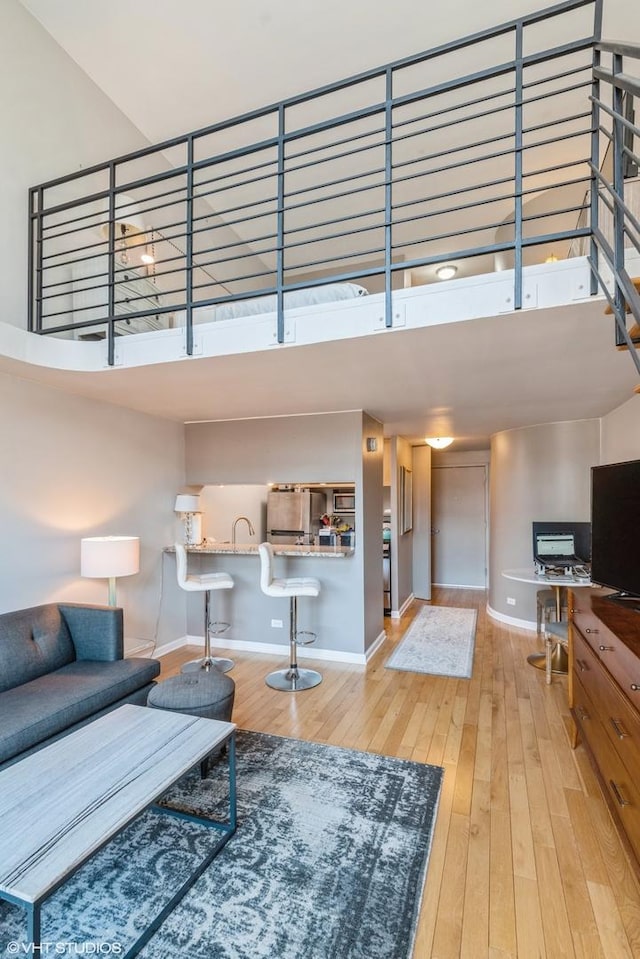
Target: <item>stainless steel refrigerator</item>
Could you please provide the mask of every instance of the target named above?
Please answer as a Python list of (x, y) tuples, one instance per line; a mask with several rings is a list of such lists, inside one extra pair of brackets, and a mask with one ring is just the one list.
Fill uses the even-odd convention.
[(274, 544), (288, 545), (298, 543), (309, 543), (317, 533), (320, 525), (320, 518), (326, 511), (326, 494), (306, 490), (273, 490), (268, 493), (267, 506), (267, 541)]

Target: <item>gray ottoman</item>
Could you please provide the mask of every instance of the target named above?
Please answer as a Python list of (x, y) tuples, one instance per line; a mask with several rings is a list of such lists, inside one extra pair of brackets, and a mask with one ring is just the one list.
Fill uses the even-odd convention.
[[(153, 687), (149, 693), (146, 704), (150, 707), (185, 713), (190, 715), (229, 722), (231, 721), (235, 692), (235, 682), (228, 676), (215, 668), (186, 673), (171, 677)], [(206, 776), (209, 761), (222, 752), (219, 747), (201, 765), (201, 776)]]

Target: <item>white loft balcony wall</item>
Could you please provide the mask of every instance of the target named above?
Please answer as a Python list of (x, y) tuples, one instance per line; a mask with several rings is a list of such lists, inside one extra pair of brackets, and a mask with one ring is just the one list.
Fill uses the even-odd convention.
[[(277, 318), (275, 313), (194, 325), (194, 356), (209, 357), (248, 353), (342, 340), (492, 317), (513, 312), (513, 271), (496, 273), (397, 291), (393, 295), (393, 330), (385, 329), (384, 294), (377, 294), (338, 303), (285, 310), (285, 344), (278, 345), (276, 332)], [(82, 342), (32, 334), (4, 324), (0, 326), (0, 355), (35, 365), (67, 370), (88, 371), (104, 370), (107, 365), (107, 341)], [(590, 299), (590, 269), (585, 257), (549, 264), (542, 264), (524, 269), (523, 298), (524, 309), (544, 309), (572, 304)], [(178, 328), (118, 337), (116, 341), (116, 366), (129, 368), (186, 360), (184, 330)]]

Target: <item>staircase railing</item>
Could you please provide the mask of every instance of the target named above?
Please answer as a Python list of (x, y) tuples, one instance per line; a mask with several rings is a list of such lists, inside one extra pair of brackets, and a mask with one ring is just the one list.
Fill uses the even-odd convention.
[[(635, 104), (640, 96), (640, 46), (622, 43), (600, 42), (596, 44), (592, 100), (594, 111), (594, 136), (599, 142), (592, 158), (591, 222), (593, 239), (590, 261), (593, 273), (605, 294), (615, 319), (615, 341), (618, 348), (629, 348), (635, 367), (640, 373), (640, 359), (636, 350), (640, 342), (640, 296), (638, 291), (640, 272), (640, 129), (635, 120)], [(598, 163), (598, 146), (601, 154), (607, 158), (607, 163)]]
[[(155, 326), (184, 325), (186, 354), (194, 350), (194, 323), (207, 310), (261, 295), (276, 295), (277, 342), (285, 340), (284, 311), (287, 293), (335, 282), (356, 282), (385, 295), (387, 328), (393, 326), (392, 292), (406, 285), (437, 281), (436, 270), (453, 262), (458, 277), (511, 269), (515, 310), (523, 306), (523, 270), (527, 265), (565, 257), (573, 240), (592, 237), (591, 222), (578, 222), (583, 196), (596, 180), (598, 135), (594, 118), (606, 108), (587, 98), (594, 89), (594, 45), (600, 38), (602, 0), (566, 0), (551, 7), (322, 88), (41, 184), (30, 191), (30, 249), (29, 329), (39, 334), (108, 339), (108, 363), (114, 364), (116, 337), (150, 316)], [(607, 257), (604, 237), (593, 242), (594, 283), (598, 273), (598, 248)], [(614, 210), (624, 202), (616, 179)], [(628, 291), (623, 276), (618, 306)], [(625, 80), (616, 68), (616, 91)], [(615, 121), (627, 130), (630, 119)]]

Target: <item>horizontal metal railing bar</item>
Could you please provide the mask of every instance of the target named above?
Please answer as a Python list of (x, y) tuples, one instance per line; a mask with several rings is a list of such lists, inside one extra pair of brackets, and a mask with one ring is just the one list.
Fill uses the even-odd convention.
[[(624, 116), (617, 113), (600, 99), (592, 96), (589, 99), (598, 105), (598, 107), (612, 118), (618, 121), (627, 129), (631, 130), (636, 136), (640, 136), (640, 128)], [(611, 134), (609, 134), (610, 140), (611, 138)], [(606, 132), (604, 129), (602, 132)]]
[[(490, 100), (515, 95), (516, 89), (513, 85), (494, 93), (455, 104), (437, 111), (433, 111), (405, 120), (395, 121), (393, 125), (394, 130), (404, 126), (441, 116), (445, 113), (452, 113), (479, 104), (483, 104)], [(525, 90), (550, 81), (567, 77), (591, 68), (591, 62), (589, 64), (556, 74), (548, 77), (523, 84), (523, 89)], [(464, 123), (482, 116), (509, 109), (513, 109), (514, 104), (511, 100), (509, 103), (486, 112), (472, 115), (453, 122)], [(529, 104), (548, 97), (549, 93), (535, 97), (522, 100), (522, 105)], [(563, 89), (561, 92), (565, 92), (582, 87), (586, 83), (580, 83)]]
[[(84, 219), (96, 218), (96, 225), (102, 224), (106, 226), (109, 222), (108, 209), (104, 208), (105, 219), (99, 219), (100, 215), (94, 211), (90, 214), (86, 214), (82, 216), (59, 222), (48, 227), (43, 224), (43, 230), (53, 229), (56, 226), (67, 225), (68, 223), (79, 222)], [(149, 199), (154, 200), (177, 193), (186, 193), (186, 186), (183, 186), (157, 194), (150, 198), (144, 198), (135, 201), (139, 207)], [(79, 200), (73, 201), (69, 204), (63, 204), (62, 207), (76, 208), (79, 203), (85, 203), (85, 197)], [(51, 208), (45, 207), (42, 213), (43, 217), (53, 215), (51, 214), (61, 207)], [(148, 213), (164, 207), (162, 206), (141, 209), (140, 213)], [(102, 197), (97, 197), (97, 199), (109, 200), (109, 193), (107, 190)], [(176, 200), (171, 203), (163, 206), (171, 206), (180, 201)], [(117, 220), (118, 208), (115, 209), (115, 220)], [(52, 234), (47, 239), (53, 238)], [(85, 228), (90, 228), (88, 224)]]
[(623, 41), (614, 41), (596, 40), (595, 45), (595, 49), (601, 51), (640, 59), (640, 45)]
[[(502, 105), (476, 114), (472, 114), (464, 118), (450, 120), (444, 123), (425, 128), (420, 128), (419, 130), (393, 138), (393, 145), (416, 136), (440, 131), (451, 126), (456, 126), (460, 125), (490, 116), (493, 116), (501, 112), (512, 111), (516, 106), (523, 105), (514, 101), (510, 101)], [(554, 97), (587, 86), (584, 82), (564, 89), (560, 91), (554, 91)], [(529, 104), (541, 100), (548, 99), (550, 95), (546, 94), (539, 97), (532, 98), (528, 101), (521, 101)], [(532, 127), (522, 132), (529, 132), (536, 127)], [(588, 87), (592, 84), (589, 82)]]
[[(483, 225), (471, 226), (469, 228), (430, 236), (421, 239), (419, 243), (423, 245), (466, 234), (482, 232), (502, 226), (513, 225), (515, 221), (501, 222)], [(521, 241), (522, 246), (534, 246), (566, 239), (572, 239), (578, 235), (574, 230), (560, 231), (544, 234), (537, 234), (531, 237), (523, 237)], [(393, 244), (393, 251), (416, 245), (416, 239), (411, 239)], [(458, 251), (449, 252), (449, 259), (458, 257)], [(515, 241), (510, 241), (511, 250), (515, 248)]]
[[(485, 146), (507, 139), (515, 139), (515, 131), (508, 131), (507, 133), (457, 146), (449, 150), (447, 155), (450, 155)], [(591, 111), (580, 114), (548, 121), (521, 130), (523, 135), (564, 123), (571, 122), (578, 119), (591, 119)], [(394, 164), (394, 170), (418, 163), (442, 157), (442, 150), (438, 152), (424, 155)], [(538, 144), (522, 145), (524, 149)], [(515, 153), (515, 148), (507, 152)], [(591, 132), (590, 128), (587, 132)]]
[[(421, 177), (449, 171), (461, 167), (466, 167), (471, 164), (496, 159), (514, 154), (514, 150), (507, 150), (488, 154), (478, 157), (474, 157), (467, 160), (458, 161), (457, 163), (435, 168), (415, 174), (394, 178), (394, 183), (398, 183)], [(522, 148), (523, 153), (530, 149), (534, 149), (547, 144), (559, 142), (555, 139), (542, 141), (527, 145)], [(564, 136), (560, 139), (571, 139), (579, 136), (583, 136), (592, 131), (586, 130)], [(532, 175), (523, 173), (523, 176)], [(540, 171), (536, 171), (537, 176)]]
[(609, 72), (600, 67), (594, 67), (594, 77), (628, 93), (635, 97), (640, 96), (640, 80), (627, 74)]
[[(590, 84), (592, 71), (592, 60), (590, 59), (582, 65), (574, 67), (552, 74), (545, 75), (544, 77), (527, 81), (523, 78), (522, 88), (523, 93), (530, 89), (581, 73), (588, 71), (589, 77), (584, 81), (578, 84), (562, 89), (572, 89)], [(523, 96), (522, 103), (526, 105), (545, 96), (552, 96), (554, 92), (530, 99)]]
[[(452, 79), (393, 99), (391, 104), (394, 108), (412, 103), (418, 100), (429, 99), (435, 96), (501, 76), (515, 71), (516, 63), (515, 59), (478, 71), (475, 73)], [(530, 54), (521, 59), (523, 70), (538, 63), (558, 59), (571, 53), (592, 48), (594, 38), (591, 36), (566, 43), (554, 48)]]
[[(180, 168), (173, 168), (162, 173), (142, 178), (118, 186), (113, 190), (114, 196), (128, 195), (127, 191), (151, 185), (155, 183), (178, 177), (186, 177), (187, 167)], [(41, 216), (49, 216), (76, 207), (79, 201), (75, 199), (58, 203), (51, 206), (44, 206), (40, 213), (31, 213), (32, 219)], [(94, 202), (109, 199), (111, 190), (104, 188), (81, 198), (80, 202)], [(186, 187), (177, 188), (175, 192), (179, 189), (186, 189)], [(46, 184), (43, 189), (51, 185)], [(78, 173), (77, 177), (83, 175)]]
[(640, 157), (630, 148), (623, 145), (622, 148), (622, 153), (630, 159), (636, 164), (640, 166)]
[(325, 266), (329, 263), (334, 262), (341, 262), (347, 260), (370, 256), (383, 255), (383, 251), (380, 247), (375, 247), (370, 249), (359, 250), (351, 253), (338, 254), (334, 257), (325, 257), (318, 259), (305, 261), (285, 268), (298, 271), (314, 267)]
[[(59, 325), (55, 327), (51, 327), (42, 332), (51, 333), (73, 330), (79, 328), (96, 327), (105, 326), (112, 322), (125, 322), (132, 319), (142, 318), (150, 315), (163, 314), (174, 312), (177, 307), (173, 306), (161, 307), (152, 311), (141, 311), (119, 314), (112, 317), (106, 317), (95, 320), (86, 320), (73, 324)], [(56, 316), (63, 315), (60, 313), (53, 313), (42, 317), (43, 322)], [(91, 307), (95, 309), (100, 307)]]
[[(615, 206), (623, 213), (623, 217), (630, 221), (636, 230), (640, 231), (640, 224), (633, 213), (625, 202), (616, 191), (614, 187), (602, 173), (601, 171), (594, 169), (593, 164), (591, 166), (598, 184), (604, 185)], [(604, 196), (598, 190), (600, 198), (604, 200)], [(612, 214), (615, 211), (611, 210)]]
[[(598, 130), (599, 134), (603, 134), (608, 141), (611, 146), (613, 143), (613, 134), (600, 125), (599, 124)], [(607, 145), (607, 149), (609, 148)]]
[(640, 234), (640, 222), (621, 197), (615, 191), (613, 185), (608, 182), (601, 174), (598, 178), (598, 183), (604, 184), (611, 198), (611, 200), (598, 189), (598, 197), (605, 205), (609, 210), (611, 214), (615, 217), (615, 208), (618, 207), (622, 213), (626, 231), (629, 238), (637, 246), (635, 239), (627, 230), (626, 224), (629, 223), (638, 234)]

